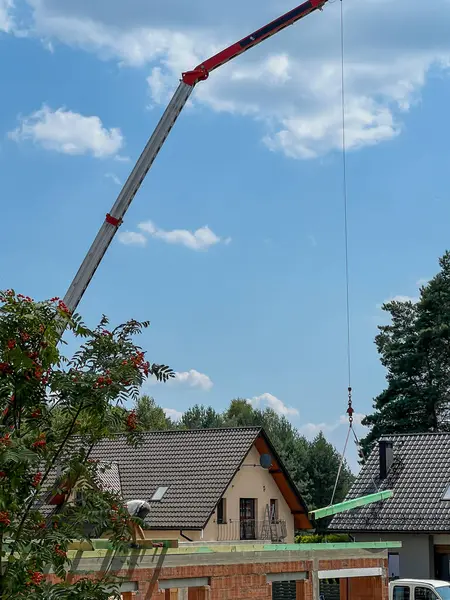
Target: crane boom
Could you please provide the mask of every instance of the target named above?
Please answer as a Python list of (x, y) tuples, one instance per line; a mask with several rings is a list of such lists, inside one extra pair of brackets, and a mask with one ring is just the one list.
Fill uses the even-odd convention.
[(101, 227), (68, 290), (64, 298), (64, 302), (71, 312), (75, 311), (108, 248), (114, 237), (132, 201), (192, 92), (197, 83), (208, 78), (209, 73), (317, 9), (321, 9), (328, 0), (309, 0), (302, 4), (210, 58), (205, 61), (191, 71), (183, 73), (180, 83), (149, 140)]

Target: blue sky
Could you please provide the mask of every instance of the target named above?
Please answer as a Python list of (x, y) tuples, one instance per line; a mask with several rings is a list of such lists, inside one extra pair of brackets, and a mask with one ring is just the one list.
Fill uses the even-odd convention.
[[(153, 321), (142, 340), (151, 360), (169, 364), (179, 373), (176, 383), (146, 387), (163, 407), (180, 413), (197, 401), (222, 410), (232, 397), (241, 396), (285, 414), (309, 437), (321, 429), (339, 447), (345, 439), (346, 351), (340, 100), (339, 6), (336, 1), (211, 75), (208, 81), (199, 85), (129, 211), (126, 220), (81, 303), (80, 312), (91, 325), (105, 312), (116, 323), (131, 317)], [(0, 287), (12, 287), (35, 297), (63, 296), (91, 242), (163, 110), (181, 72), (294, 6), (286, 0), (217, 3), (194, 0), (187, 10), (185, 1), (115, 0), (0, 0), (0, 73), (2, 84), (0, 167), (2, 201)], [(450, 211), (448, 129), (450, 5), (447, 0), (435, 0), (425, 14), (419, 0), (345, 0), (347, 117), (353, 379), (355, 411), (363, 416), (385, 381), (372, 339), (382, 318), (379, 304), (395, 296), (416, 297), (419, 281), (433, 276), (438, 258), (447, 248)]]

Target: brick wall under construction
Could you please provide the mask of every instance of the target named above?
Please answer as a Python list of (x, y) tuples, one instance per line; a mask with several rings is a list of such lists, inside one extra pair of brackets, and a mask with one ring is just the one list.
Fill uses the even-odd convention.
[[(258, 552), (213, 553), (192, 555), (187, 553), (171, 557), (156, 553), (146, 553), (144, 558), (137, 558), (118, 569), (114, 563), (109, 565), (108, 570), (127, 580), (129, 585), (133, 585), (133, 591), (124, 591), (122, 600), (328, 600), (327, 594), (321, 596), (319, 574), (328, 572), (357, 573), (362, 569), (378, 569), (384, 575), (359, 577), (337, 578), (338, 600), (388, 600), (387, 561), (387, 551), (369, 552), (356, 552), (357, 556), (352, 556), (352, 551), (340, 552)], [(102, 573), (104, 561), (91, 570), (90, 576)], [(86, 572), (85, 565), (78, 563), (78, 570)]]

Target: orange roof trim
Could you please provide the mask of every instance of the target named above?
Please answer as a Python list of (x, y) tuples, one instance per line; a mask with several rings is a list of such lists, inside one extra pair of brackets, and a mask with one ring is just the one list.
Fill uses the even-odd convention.
[(273, 457), (272, 466), (269, 471), (286, 501), (294, 517), (294, 524), (296, 529), (305, 530), (312, 530), (314, 526), (308, 517), (308, 510), (299, 492), (290, 478), (285, 468), (278, 457), (276, 452), (263, 431), (261, 431), (254, 444), (260, 454), (269, 454)]

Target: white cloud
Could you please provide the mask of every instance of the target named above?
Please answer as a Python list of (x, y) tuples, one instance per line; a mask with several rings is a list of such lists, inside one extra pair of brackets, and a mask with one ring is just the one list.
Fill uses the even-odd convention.
[(416, 283), (417, 286), (420, 287), (427, 285), (429, 283), (429, 279), (427, 278), (420, 278)]
[[(343, 426), (348, 426), (349, 422), (347, 413), (340, 416), (338, 420), (330, 423), (325, 422), (317, 423), (307, 423), (302, 425), (298, 428), (301, 434), (312, 440), (315, 437), (321, 432), (325, 434), (333, 432)], [(361, 423), (365, 416), (363, 413), (354, 413), (353, 415), (354, 425), (358, 427), (362, 427)]]
[(125, 245), (145, 246), (147, 242), (146, 238), (142, 233), (127, 231), (117, 233), (119, 242)]
[[(274, 134), (265, 136), (263, 141), (270, 150), (282, 150), (288, 157), (307, 159), (314, 158), (332, 149), (339, 149), (341, 145), (341, 111), (336, 99), (335, 107), (324, 114), (311, 115), (308, 119), (301, 115), (281, 119), (281, 129)], [(347, 107), (346, 140), (348, 149), (356, 149), (393, 138), (400, 132), (399, 126), (394, 123), (393, 115), (388, 107), (378, 107), (373, 100), (365, 98), (354, 98), (351, 105)]]
[[(200, 389), (204, 391), (210, 391), (214, 384), (209, 376), (194, 369), (184, 372), (176, 372), (174, 378), (169, 380), (166, 385), (178, 387), (187, 387)], [(153, 386), (159, 383), (155, 377), (151, 376), (146, 381), (145, 386)]]
[(44, 105), (41, 109), (26, 117), (22, 118), (20, 126), (8, 134), (10, 138), (16, 141), (30, 140), (46, 149), (72, 155), (91, 154), (98, 158), (104, 158), (115, 154), (122, 147), (123, 139), (120, 129), (114, 128), (108, 129), (103, 126), (102, 122), (98, 116), (86, 116), (61, 108), (54, 110)]
[(269, 393), (263, 393), (262, 395), (254, 397), (248, 400), (252, 405), (253, 407), (257, 408), (261, 406), (270, 408), (274, 410), (277, 414), (287, 416), (298, 416), (299, 412), (296, 408), (290, 407), (284, 404), (284, 402), (275, 396)]
[(54, 46), (52, 42), (48, 40), (42, 40), (42, 45), (43, 43), (44, 48), (52, 54), (54, 54), (55, 50)]
[[(366, 415), (362, 413), (356, 413), (356, 411), (353, 415), (353, 423), (356, 425), (360, 425), (362, 424), (362, 420), (366, 417)], [(339, 424), (342, 425), (348, 425), (349, 419), (348, 415), (346, 414), (345, 414), (340, 416), (339, 420)]]
[[(339, 27), (339, 4), (328, 3), (323, 12), (317, 12), (218, 70), (195, 91), (194, 102), (205, 105), (214, 110), (250, 116), (257, 119), (263, 129), (264, 142), (270, 149), (294, 158), (311, 158), (341, 147)], [(33, 33), (94, 52), (103, 59), (115, 59), (127, 66), (148, 66), (150, 75), (148, 81), (154, 102), (165, 102), (169, 89), (174, 89), (181, 71), (192, 68), (208, 56), (273, 18), (286, 7), (284, 2), (276, 4), (249, 0), (244, 3), (233, 0), (222, 5), (201, 0), (190, 6), (183, 0), (149, 3), (144, 0), (95, 0), (27, 0), (33, 10)], [(388, 13), (375, 1), (347, 0), (345, 7), (346, 31), (346, 103), (348, 148), (356, 149), (392, 139), (402, 131), (402, 115), (418, 103), (429, 69), (448, 66), (450, 59), (450, 13), (447, 0), (433, 0), (424, 12), (421, 0), (386, 0), (383, 4)]]
[(170, 92), (172, 81), (170, 76), (164, 75), (160, 67), (154, 67), (151, 72), (150, 76), (147, 77), (147, 82), (149, 87), (150, 95), (152, 99), (156, 104), (160, 104), (164, 102), (169, 100), (170, 96)]
[[(147, 221), (139, 224), (138, 227), (141, 231), (153, 238), (158, 239), (170, 244), (182, 245), (193, 250), (207, 250), (212, 246), (222, 242), (226, 244), (230, 244), (231, 238), (227, 238), (223, 240), (218, 236), (207, 226), (202, 227), (192, 232), (184, 229), (166, 230), (158, 228), (152, 221)], [(143, 237), (143, 234), (135, 234)]]
[(14, 19), (13, 21), (12, 11), (14, 7), (12, 0), (0, 0), (0, 32), (10, 33), (14, 28)]
[(410, 302), (414, 304), (418, 302), (419, 298), (417, 297), (410, 296), (404, 295), (396, 295), (388, 300), (388, 301), (399, 302)]
[(213, 386), (213, 382), (208, 375), (201, 373), (193, 369), (186, 372), (177, 372), (174, 379), (169, 382), (173, 385), (179, 384), (184, 385), (194, 388), (198, 388), (207, 391), (211, 390)]
[(264, 59), (257, 67), (249, 65), (235, 68), (231, 74), (231, 81), (267, 81), (273, 84), (284, 84), (291, 78), (290, 71), (290, 58), (286, 53), (278, 55), (271, 55)]
[(337, 426), (329, 424), (322, 422), (324, 423), (307, 423), (302, 425), (298, 428), (301, 434), (305, 436), (309, 439), (313, 438), (321, 432), (326, 433), (334, 430)]
[(169, 408), (163, 408), (165, 415), (173, 421), (178, 421), (182, 418), (183, 414), (183, 412), (181, 412), (175, 409)]
[(311, 246), (315, 248), (318, 245), (316, 237), (314, 235), (310, 234), (309, 236), (308, 234), (308, 240)]
[(131, 162), (131, 158), (127, 156), (117, 155), (113, 158), (117, 161), (120, 162), (127, 162), (125, 163)]
[(118, 177), (118, 176), (113, 173), (105, 173), (105, 177), (112, 180), (116, 185), (122, 185), (122, 183)]
[(408, 302), (412, 302), (410, 303), (415, 304), (419, 301), (419, 297), (416, 297), (404, 295), (395, 295), (385, 300), (382, 304), (377, 304), (377, 308), (381, 309), (383, 305), (384, 304), (392, 302), (401, 302), (403, 303)]

